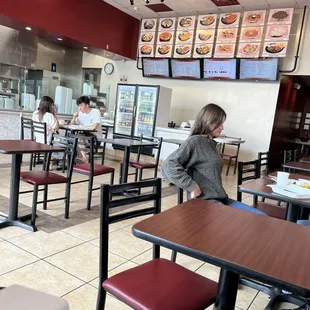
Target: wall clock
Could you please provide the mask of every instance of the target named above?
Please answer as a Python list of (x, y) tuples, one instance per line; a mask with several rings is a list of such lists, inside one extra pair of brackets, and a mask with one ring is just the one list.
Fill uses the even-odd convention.
[(104, 71), (107, 75), (111, 75), (114, 71), (114, 65), (111, 63), (106, 63), (104, 67)]

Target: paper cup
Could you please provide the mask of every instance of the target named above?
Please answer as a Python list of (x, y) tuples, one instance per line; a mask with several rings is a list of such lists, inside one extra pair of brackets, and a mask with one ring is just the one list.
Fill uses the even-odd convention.
[(288, 185), (289, 181), (289, 173), (285, 172), (277, 172), (277, 185), (279, 186), (286, 187), (284, 186)]

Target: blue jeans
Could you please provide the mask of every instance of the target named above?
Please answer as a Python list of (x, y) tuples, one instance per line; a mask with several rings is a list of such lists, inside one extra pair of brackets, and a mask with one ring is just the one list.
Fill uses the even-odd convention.
[(310, 228), (310, 220), (298, 220), (297, 223), (302, 225), (309, 226)]
[(214, 201), (219, 204), (224, 204), (228, 206), (246, 211), (247, 211), (258, 214), (264, 215), (268, 216), (265, 213), (255, 208), (238, 201), (234, 200), (230, 198), (227, 198), (227, 199), (219, 201), (219, 200)]

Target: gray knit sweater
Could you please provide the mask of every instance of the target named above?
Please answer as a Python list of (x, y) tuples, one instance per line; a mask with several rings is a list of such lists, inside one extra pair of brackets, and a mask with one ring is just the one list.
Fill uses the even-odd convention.
[(226, 199), (228, 197), (222, 185), (221, 173), (223, 166), (223, 161), (216, 148), (216, 142), (205, 136), (196, 135), (194, 136), (190, 136), (182, 145), (167, 158), (162, 166), (161, 173), (165, 179), (188, 192), (191, 192), (194, 188), (196, 184), (198, 184), (202, 193), (198, 198), (207, 200), (218, 199)]

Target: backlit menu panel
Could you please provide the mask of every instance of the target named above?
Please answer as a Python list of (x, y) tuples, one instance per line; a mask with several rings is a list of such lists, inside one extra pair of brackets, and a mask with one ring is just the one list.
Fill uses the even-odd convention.
[(235, 59), (204, 59), (203, 74), (203, 78), (206, 79), (217, 79), (232, 80), (236, 79), (237, 75), (237, 60)]
[(180, 59), (172, 59), (171, 62), (172, 77), (178, 79), (201, 79), (201, 74), (200, 61), (198, 60), (190, 59), (192, 60)]

